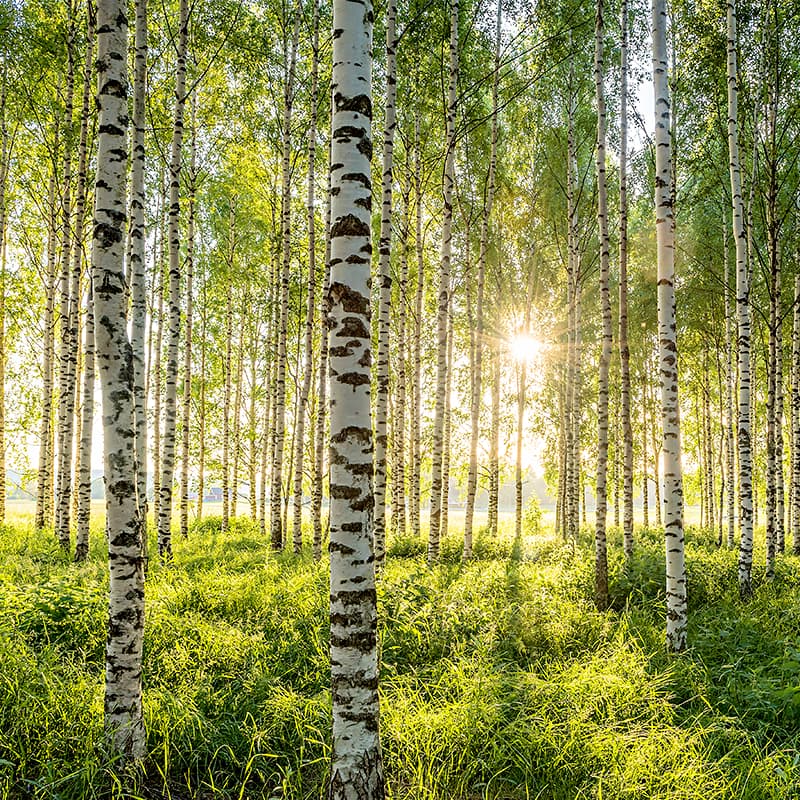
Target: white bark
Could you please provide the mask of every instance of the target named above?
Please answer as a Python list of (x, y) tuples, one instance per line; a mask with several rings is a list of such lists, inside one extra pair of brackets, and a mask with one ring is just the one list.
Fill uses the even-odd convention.
[(84, 332), (84, 351), (85, 361), (82, 392), (83, 400), (81, 432), (79, 450), (78, 479), (78, 504), (76, 516), (76, 542), (75, 561), (81, 561), (87, 557), (89, 545), (91, 498), (92, 483), (91, 478), (91, 460), (93, 433), (95, 371), (94, 316), (92, 286), (88, 288), (87, 315)]
[(738, 341), (738, 363), (739, 383), (737, 440), (739, 461), (740, 543), (738, 566), (739, 589), (743, 598), (748, 598), (752, 593), (751, 579), (753, 542), (753, 494), (750, 426), (750, 313), (747, 241), (738, 140), (738, 74), (736, 45), (737, 41), (735, 0), (727, 0), (727, 70), (728, 92), (728, 139), (731, 191), (733, 210), (733, 229), (736, 254), (736, 298)]
[(299, 554), (302, 548), (302, 498), (305, 446), (305, 427), (313, 370), (313, 335), (316, 305), (317, 268), (316, 264), (315, 171), (318, 101), (319, 3), (314, 2), (312, 32), (312, 78), (308, 143), (307, 212), (308, 244), (308, 284), (304, 347), (304, 372), (298, 412), (298, 422), (295, 434), (294, 478), (293, 495), (293, 523), (292, 528), (294, 553)]
[(72, 241), (71, 226), (73, 122), (74, 70), (75, 9), (72, 2), (68, 2), (67, 67), (64, 119), (64, 151), (62, 167), (63, 190), (61, 200), (61, 243), (59, 288), (60, 292), (59, 318), (61, 338), (59, 354), (58, 389), (58, 455), (55, 503), (55, 525), (57, 537), (62, 548), (68, 551), (70, 546), (70, 510), (74, 397), (75, 392), (74, 375), (70, 380), (70, 369), (77, 349), (71, 339), (70, 310), (71, 300), (70, 259)]
[(684, 553), (683, 510), (677, 352), (674, 283), (674, 213), (670, 188), (672, 169), (667, 49), (667, 17), (666, 0), (652, 0), (653, 71), (656, 111), (656, 226), (657, 238), (659, 366), (663, 438), (664, 496), (664, 518), (666, 557), (667, 638), (669, 650), (680, 653), (686, 646), (687, 598)]
[(318, 406), (315, 427), (315, 472), (312, 505), (313, 528), (312, 549), (315, 560), (320, 561), (322, 553), (322, 499), (323, 493), (325, 453), (324, 442), (325, 436), (328, 377), (328, 340), (327, 295), (330, 284), (330, 232), (331, 210), (330, 175), (330, 145), (328, 151), (328, 189), (326, 202), (324, 227), (326, 244), (324, 273), (320, 309), (321, 330), (320, 343), (320, 359), (318, 377), (317, 400)]
[(128, 101), (126, 6), (118, 0), (99, 0), (97, 12), (98, 34), (98, 147), (92, 251), (92, 276), (94, 293), (97, 359), (102, 391), (107, 526), (109, 546), (109, 623), (106, 649), (105, 722), (114, 749), (126, 759), (141, 759), (145, 753), (145, 736), (142, 712), (141, 670), (144, 612), (144, 589), (141, 529), (136, 492), (136, 477), (132, 354), (126, 326), (127, 293), (122, 252), (125, 240)]
[(193, 302), (196, 188), (196, 111), (197, 99), (196, 92), (191, 93), (191, 147), (189, 169), (189, 185), (188, 218), (186, 244), (186, 305), (184, 343), (181, 444), (180, 507), (180, 535), (185, 538), (189, 536), (189, 472), (190, 450), (190, 421), (192, 386), (192, 364)]
[(289, 18), (293, 21), (293, 32), (287, 55), (284, 88), (284, 98), (282, 140), (282, 182), (281, 205), (282, 259), (280, 279), (280, 320), (279, 324), (276, 372), (276, 394), (274, 406), (273, 451), (270, 496), (270, 519), (271, 541), (273, 549), (281, 549), (285, 544), (284, 539), (281, 504), (283, 489), (283, 460), (285, 428), (286, 377), (290, 267), (291, 249), (291, 125), (293, 104), (296, 55), (299, 32), (300, 10), (292, 4)]
[[(445, 401), (447, 370), (447, 337), (452, 243), (453, 195), (455, 176), (455, 119), (457, 107), (457, 84), (459, 63), (458, 42), (458, 24), (459, 0), (450, 0), (449, 86), (446, 113), (446, 147), (443, 180), (443, 212), (440, 257), (439, 284), (437, 294), (437, 363), (433, 437), (430, 524), (428, 547), (428, 563), (436, 563), (439, 557), (442, 492), (442, 470), (445, 416)], [(471, 555), (465, 551), (466, 558)]]
[[(54, 367), (55, 277), (56, 263), (55, 240), (55, 168), (52, 168), (48, 183), (48, 221), (47, 252), (44, 284), (45, 296), (45, 308), (42, 365), (42, 418), (40, 427), (35, 526), (37, 530), (52, 525), (53, 495), (53, 432), (52, 419)], [(58, 136), (53, 150), (58, 150)]]
[(139, 511), (143, 526), (142, 541), (147, 542), (147, 404), (145, 356), (146, 296), (145, 254), (146, 235), (144, 213), (145, 195), (144, 180), (145, 156), (147, 27), (147, 0), (136, 0), (135, 17), (134, 93), (132, 126), (133, 132), (131, 172), (130, 274), (131, 278), (131, 343), (133, 355), (136, 436), (137, 488)]
[(726, 545), (728, 549), (733, 549), (735, 540), (735, 442), (733, 408), (736, 377), (734, 366), (734, 354), (733, 315), (730, 298), (731, 293), (727, 215), (723, 211), (723, 266), (724, 272), (723, 285), (725, 316), (726, 356), (725, 431), (725, 458), (726, 508), (727, 524)]
[(620, 98), (619, 210), (619, 322), (620, 392), (620, 410), (623, 444), (623, 547), (626, 559), (630, 560), (633, 554), (633, 437), (631, 417), (630, 353), (628, 343), (628, 286), (627, 279), (628, 231), (627, 172), (627, 96), (628, 74), (628, 0), (622, 0), (621, 11), (621, 75)]
[(420, 126), (419, 110), (415, 118), (414, 148), (415, 152), (414, 171), (414, 180), (416, 200), (415, 223), (416, 279), (414, 310), (414, 327), (411, 356), (412, 360), (412, 369), (411, 456), (410, 514), (412, 534), (417, 539), (421, 534), (420, 508), (421, 504), (421, 374), (421, 343), (424, 308), (423, 304), (425, 280), (423, 250), (424, 246), (422, 221), (423, 213)]
[(800, 274), (795, 276), (794, 291), (793, 331), (792, 340), (792, 371), (791, 394), (792, 422), (792, 472), (791, 491), (793, 554), (800, 555)]
[(332, 800), (382, 800), (385, 793), (379, 727), (377, 617), (372, 538), (373, 495), (372, 472), (370, 285), (371, 243), (371, 56), (372, 10), (370, 1), (333, 0), (333, 100), (331, 182), (331, 282), (328, 292), (330, 383), (330, 603), (333, 718), (332, 761), (328, 797)]
[(393, 154), (396, 119), (395, 105), (397, 92), (396, 79), (396, 0), (387, 0), (386, 58), (386, 93), (382, 164), (382, 195), (379, 252), (379, 328), (376, 379), (374, 480), (375, 502), (374, 534), (376, 563), (379, 568), (384, 561), (386, 544), (386, 487), (388, 438), (387, 433), (389, 389), (389, 363), (391, 296), (392, 200), (393, 176)]
[(189, 17), (189, 0), (180, 0), (175, 89), (175, 101), (169, 171), (170, 180), (169, 191), (168, 235), (169, 257), (169, 322), (164, 404), (164, 424), (158, 519), (158, 549), (160, 558), (167, 561), (172, 558), (171, 531), (175, 461), (177, 416), (177, 390), (181, 319), (180, 280), (181, 276), (180, 255), (180, 181), (182, 166), (182, 147), (184, 131), (184, 115), (186, 95), (186, 63)]
[(606, 117), (604, 81), (604, 0), (597, 0), (595, 27), (595, 49), (594, 72), (597, 108), (597, 136), (596, 161), (598, 192), (598, 218), (600, 253), (599, 289), (600, 295), (603, 333), (598, 378), (598, 450), (596, 480), (595, 571), (595, 601), (600, 611), (608, 607), (608, 575), (606, 530), (607, 496), (609, 401), (609, 371), (613, 342), (609, 279), (610, 243), (609, 239), (606, 170)]

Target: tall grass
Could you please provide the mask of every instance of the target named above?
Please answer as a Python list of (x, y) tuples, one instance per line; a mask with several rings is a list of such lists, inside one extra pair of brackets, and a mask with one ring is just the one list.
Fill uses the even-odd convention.
[[(445, 539), (442, 564), (428, 570), (422, 541), (395, 540), (380, 580), (382, 729), (390, 797), (398, 799), (551, 798), (741, 798), (800, 798), (800, 562), (786, 556), (774, 585), (758, 585), (753, 602), (741, 605), (735, 587), (735, 554), (717, 550), (702, 530), (689, 534), (690, 652), (671, 659), (663, 648), (663, 545), (657, 533), (642, 531), (633, 564), (626, 568), (615, 544), (611, 560), (612, 611), (600, 613), (592, 606), (591, 537), (572, 549), (547, 532), (514, 545), (511, 536), (478, 539), (474, 562), (461, 564), (457, 537)], [(256, 528), (241, 520), (225, 535), (210, 521), (175, 543), (175, 566), (149, 565), (144, 670), (148, 755), (141, 771), (120, 778), (105, 748), (101, 721), (106, 578), (103, 533), (95, 530), (90, 560), (77, 567), (61, 554), (51, 537), (23, 525), (3, 530), (0, 545), (0, 798), (323, 798), (325, 793), (330, 717), (326, 563), (271, 552)]]

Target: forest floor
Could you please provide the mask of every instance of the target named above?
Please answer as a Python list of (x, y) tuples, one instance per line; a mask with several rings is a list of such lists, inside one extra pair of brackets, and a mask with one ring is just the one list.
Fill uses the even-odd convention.
[[(664, 650), (663, 542), (656, 532), (638, 531), (634, 566), (625, 574), (615, 530), (610, 561), (613, 610), (597, 613), (592, 602), (592, 537), (587, 529), (575, 552), (546, 530), (515, 546), (509, 536), (478, 539), (475, 561), (462, 565), (455, 525), (443, 548), (443, 564), (428, 570), (421, 540), (394, 540), (379, 587), (380, 610), (382, 734), (390, 797), (398, 800), (631, 798), (630, 799), (800, 798), (800, 558), (781, 557), (774, 584), (763, 584), (760, 566), (754, 599), (744, 606), (736, 594), (736, 553), (714, 548), (710, 534), (690, 529), (687, 540), (690, 603), (689, 652), (669, 658)], [(8, 526), (0, 533), (0, 798), (91, 798), (323, 798), (329, 749), (330, 701), (327, 653), (327, 564), (272, 552), (251, 523), (238, 519), (231, 532), (222, 536), (210, 520), (194, 528), (188, 541), (176, 540), (173, 567), (152, 564), (148, 578), (144, 674), (149, 753), (142, 772), (123, 785), (110, 767), (103, 748), (102, 709), (107, 574), (101, 525), (96, 528), (90, 560), (74, 566), (48, 535), (36, 534), (28, 523)]]

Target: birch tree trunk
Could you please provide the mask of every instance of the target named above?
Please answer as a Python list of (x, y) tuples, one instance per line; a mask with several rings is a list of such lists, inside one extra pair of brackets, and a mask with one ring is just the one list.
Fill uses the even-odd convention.
[(57, 538), (62, 549), (68, 551), (70, 547), (70, 502), (72, 483), (72, 449), (74, 398), (74, 380), (70, 382), (70, 365), (77, 349), (71, 338), (70, 314), (71, 304), (70, 255), (72, 251), (71, 209), (72, 201), (71, 185), (72, 177), (74, 70), (75, 8), (73, 0), (67, 0), (68, 27), (66, 48), (67, 56), (67, 70), (65, 92), (64, 125), (64, 149), (62, 165), (61, 229), (60, 282), (60, 335), (58, 386), (58, 452), (57, 485), (55, 503), (55, 525)]
[(500, 353), (496, 348), (493, 353), (493, 368), (491, 402), (490, 440), (488, 505), (487, 522), (489, 536), (496, 537), (498, 533), (499, 491), (499, 435), (500, 421), (501, 357)]
[(567, 534), (572, 543), (577, 540), (580, 524), (579, 516), (581, 475), (580, 452), (580, 351), (580, 264), (578, 245), (576, 189), (577, 179), (577, 151), (575, 125), (576, 104), (573, 69), (570, 74), (570, 93), (568, 108), (567, 180), (566, 187), (568, 238), (568, 259), (567, 263), (568, 281), (568, 358), (567, 381), (567, 427), (566, 512)]
[(232, 283), (234, 272), (235, 239), (234, 232), (235, 211), (232, 202), (229, 211), (229, 248), (226, 281), (226, 332), (224, 374), (222, 465), (222, 492), (221, 531), (228, 531), (230, 512), (230, 416), (232, 381), (233, 306)]
[(776, 336), (776, 398), (775, 439), (776, 479), (776, 548), (778, 553), (782, 554), (785, 550), (785, 492), (783, 468), (784, 456), (783, 431), (784, 398), (783, 381), (783, 362), (782, 309), (780, 301), (781, 291), (781, 281), (779, 272), (778, 280), (777, 293), (779, 300), (779, 311)]
[(236, 375), (235, 379), (236, 389), (234, 395), (232, 442), (233, 448), (233, 453), (231, 477), (231, 517), (238, 517), (238, 510), (239, 490), (241, 482), (240, 469), (242, 448), (241, 443), (241, 420), (242, 410), (244, 353), (245, 339), (243, 317), (248, 303), (244, 300), (240, 319), (236, 357)]
[(522, 459), (524, 428), (524, 416), (526, 400), (527, 366), (523, 360), (517, 367), (517, 427), (515, 469), (515, 537), (519, 539), (522, 535), (523, 499), (523, 470)]
[(7, 190), (11, 152), (11, 143), (6, 122), (6, 109), (7, 89), (5, 68), (4, 64), (0, 97), (0, 524), (4, 524), (6, 519), (6, 476), (5, 443), (6, 439), (5, 422), (6, 401), (5, 382), (6, 352), (5, 347), (6, 305), (7, 211)]
[(251, 328), (249, 340), (250, 360), (250, 381), (248, 423), (248, 496), (250, 508), (250, 517), (253, 522), (258, 521), (257, 494), (257, 477), (259, 457), (259, 452), (257, 430), (257, 398), (258, 376), (258, 357), (261, 339), (261, 323), (260, 318)]
[(766, 470), (765, 479), (766, 487), (765, 506), (766, 528), (766, 577), (768, 581), (774, 578), (776, 543), (776, 471), (775, 446), (776, 434), (775, 430), (776, 358), (777, 298), (776, 294), (777, 280), (777, 261), (772, 248), (770, 248), (769, 260), (770, 264), (768, 283), (770, 299), (767, 363), (767, 391), (766, 414), (767, 419), (766, 444)]
[(140, 760), (144, 755), (146, 742), (142, 712), (141, 670), (144, 614), (144, 582), (141, 529), (136, 492), (136, 478), (132, 354), (126, 326), (127, 299), (123, 246), (125, 238), (128, 105), (127, 100), (127, 38), (126, 6), (118, 0), (100, 0), (98, 7), (97, 105), (99, 112), (97, 168), (92, 249), (92, 278), (94, 292), (97, 360), (102, 388), (107, 529), (109, 545), (109, 615), (105, 675), (105, 724), (113, 749), (126, 760)]
[(740, 594), (744, 600), (752, 596), (753, 499), (750, 424), (750, 312), (747, 246), (738, 141), (738, 87), (737, 40), (735, 0), (727, 0), (727, 28), (728, 140), (734, 238), (736, 253), (736, 295), (739, 385), (737, 442), (739, 462), (740, 546), (738, 564), (738, 577)]
[(184, 115), (186, 96), (186, 63), (189, 17), (189, 0), (180, 0), (175, 89), (175, 103), (169, 171), (170, 176), (168, 226), (169, 260), (169, 323), (164, 405), (164, 425), (158, 521), (158, 547), (159, 557), (166, 562), (172, 559), (171, 533), (173, 488), (175, 464), (177, 416), (177, 389), (181, 323), (180, 212), (180, 181), (182, 166), (182, 147), (184, 132)]
[(183, 366), (183, 386), (182, 399), (180, 503), (179, 513), (180, 519), (180, 535), (184, 538), (188, 538), (189, 528), (189, 472), (190, 450), (190, 421), (192, 386), (192, 363), (193, 299), (196, 181), (196, 91), (191, 93), (191, 145), (189, 169), (189, 184), (188, 215), (186, 247), (186, 303)]
[(481, 226), (476, 293), (476, 305), (475, 340), (470, 402), (470, 443), (469, 466), (467, 481), (464, 538), (464, 554), (472, 553), (473, 524), (475, 499), (477, 489), (478, 467), (477, 455), (482, 389), (483, 323), (483, 306), (489, 227), (495, 191), (495, 176), (497, 152), (498, 126), (498, 96), (500, 65), (500, 51), (502, 31), (502, 1), (497, 0), (495, 38), (494, 70), (492, 88), (492, 107), (490, 156)]
[[(56, 220), (55, 179), (55, 163), (51, 169), (48, 184), (48, 210), (47, 257), (45, 273), (45, 306), (42, 366), (43, 381), (42, 386), (42, 416), (40, 428), (35, 519), (35, 526), (37, 530), (50, 526), (53, 521), (53, 439), (52, 419), (53, 415), (54, 343), (56, 268), (55, 235)], [(58, 152), (58, 139), (57, 134), (53, 152)]]
[(92, 287), (90, 283), (87, 300), (87, 314), (84, 331), (84, 348), (85, 360), (83, 376), (83, 400), (81, 434), (79, 450), (78, 482), (78, 505), (76, 517), (76, 542), (75, 561), (83, 561), (88, 556), (90, 525), (91, 495), (92, 491), (91, 462), (93, 431), (95, 373), (95, 346), (93, 296)]
[(389, 363), (391, 300), (392, 199), (393, 177), (393, 153), (396, 122), (396, 24), (396, 0), (388, 0), (386, 14), (386, 92), (382, 163), (382, 194), (379, 251), (379, 267), (378, 349), (376, 371), (374, 482), (375, 498), (374, 536), (376, 566), (380, 569), (385, 559), (386, 535), (386, 468), (388, 457), (387, 417), (389, 394)]
[(155, 344), (152, 356), (153, 412), (153, 484), (154, 518), (157, 524), (160, 514), (161, 449), (162, 369), (163, 326), (164, 312), (165, 266), (165, 251), (166, 231), (164, 213), (166, 202), (166, 187), (162, 184), (162, 212), (160, 238), (160, 251), (155, 265), (158, 271), (158, 277)]
[(653, 76), (656, 110), (656, 220), (658, 279), (659, 365), (663, 438), (664, 488), (665, 495), (664, 518), (666, 553), (667, 642), (671, 652), (682, 652), (686, 647), (687, 601), (684, 547), (681, 455), (674, 283), (674, 213), (670, 188), (672, 167), (667, 51), (667, 15), (666, 0), (652, 0)]
[(726, 545), (728, 549), (733, 549), (735, 541), (735, 464), (734, 420), (733, 413), (735, 385), (733, 319), (730, 298), (731, 293), (727, 215), (723, 210), (723, 226), (724, 276), (723, 284), (725, 319), (726, 353), (725, 440), (726, 469), (725, 467), (727, 531)]
[(330, 578), (330, 639), (333, 709), (332, 765), (328, 796), (330, 800), (383, 800), (385, 793), (379, 726), (377, 619), (372, 532), (373, 501), (372, 473), (373, 455), (370, 395), (370, 337), (371, 190), (370, 171), (372, 101), (371, 96), (372, 3), (349, 0), (333, 0), (333, 98), (331, 186), (331, 283), (328, 293), (330, 332)]
[(411, 463), (410, 512), (412, 533), (415, 538), (419, 538), (421, 534), (421, 485), (421, 368), (422, 350), (421, 346), (423, 317), (424, 275), (423, 204), (420, 129), (419, 110), (415, 118), (414, 148), (415, 152), (414, 175), (416, 202), (415, 233), (416, 271), (415, 310), (412, 355), (412, 380), (413, 378), (411, 425)]
[(791, 395), (792, 417), (792, 472), (791, 491), (793, 554), (800, 555), (800, 273), (795, 276), (792, 347), (792, 382)]
[(286, 58), (282, 136), (282, 181), (281, 204), (282, 264), (280, 278), (280, 321), (279, 325), (276, 372), (276, 395), (274, 407), (274, 440), (270, 496), (270, 527), (272, 548), (278, 550), (285, 546), (283, 529), (281, 504), (283, 488), (283, 460), (285, 428), (286, 377), (290, 264), (291, 250), (291, 125), (293, 104), (296, 55), (299, 32), (300, 10), (292, 5), (290, 11), (290, 21), (293, 26), (293, 35)]
[(320, 305), (321, 334), (320, 339), (320, 359), (318, 377), (317, 400), (318, 407), (315, 425), (315, 472), (312, 502), (313, 533), (312, 544), (313, 557), (317, 561), (321, 560), (323, 535), (322, 526), (322, 506), (325, 454), (324, 442), (325, 438), (326, 404), (328, 381), (328, 342), (329, 338), (328, 317), (328, 293), (330, 285), (331, 251), (330, 229), (331, 225), (331, 196), (330, 143), (328, 153), (328, 190), (326, 196), (325, 218), (324, 225), (326, 246), (324, 264), (324, 274)]
[[(409, 177), (404, 184), (403, 199), (403, 218), (402, 229), (403, 241), (400, 259), (400, 274), (398, 298), (396, 358), (397, 356), (397, 367), (396, 394), (394, 408), (394, 422), (392, 512), (392, 529), (395, 536), (405, 537), (407, 528), (406, 501), (406, 437), (407, 423), (406, 418), (407, 390), (406, 383), (408, 374), (406, 333), (407, 329), (407, 300), (409, 265), (410, 203), (411, 183)], [(410, 176), (408, 160), (406, 174)], [(408, 148), (405, 153), (408, 159)]]
[(608, 211), (606, 177), (606, 116), (604, 82), (604, 0), (597, 0), (595, 24), (595, 50), (594, 71), (597, 109), (597, 136), (596, 159), (598, 194), (598, 218), (600, 253), (599, 287), (601, 306), (603, 334), (598, 376), (598, 453), (596, 481), (595, 568), (595, 601), (598, 609), (605, 610), (608, 606), (608, 574), (606, 524), (607, 506), (609, 371), (613, 343), (609, 277), (610, 245), (608, 227)]
[(206, 400), (206, 349), (207, 313), (205, 283), (205, 274), (203, 278), (201, 322), (201, 335), (199, 389), (198, 428), (198, 481), (196, 515), (198, 522), (203, 518), (203, 503), (205, 484), (206, 414), (205, 404)]
[(307, 207), (308, 233), (308, 284), (304, 347), (304, 373), (298, 411), (298, 421), (295, 438), (293, 501), (293, 550), (298, 555), (302, 549), (302, 505), (304, 462), (305, 428), (313, 370), (313, 335), (316, 305), (316, 285), (317, 279), (316, 252), (315, 199), (315, 168), (318, 102), (319, 3), (314, 2), (312, 29), (312, 78), (308, 143)]
[(447, 358), (447, 371), (445, 391), (444, 429), (443, 434), (442, 482), (440, 527), (441, 535), (447, 536), (449, 529), (449, 502), (452, 422), (451, 413), (451, 407), (453, 364), (453, 329), (454, 325), (452, 287), (451, 285), (449, 294), (448, 311)]
[(133, 358), (137, 481), (137, 497), (143, 529), (141, 536), (147, 553), (147, 400), (145, 359), (146, 293), (145, 252), (146, 236), (144, 210), (145, 200), (145, 142), (147, 71), (147, 0), (135, 0), (135, 17), (134, 94), (133, 99), (131, 181), (130, 263), (131, 287), (131, 343)]
[[(72, 394), (72, 415), (76, 412), (75, 396), (78, 378), (77, 363), (80, 347), (79, 324), (81, 293), (80, 288), (83, 269), (83, 242), (86, 219), (86, 193), (89, 129), (89, 103), (92, 92), (92, 76), (94, 48), (94, 11), (90, 2), (87, 6), (88, 13), (86, 55), (83, 71), (83, 94), (81, 106), (81, 128), (78, 149), (78, 180), (75, 192), (75, 240), (72, 255), (72, 294), (70, 312), (70, 335), (74, 352), (72, 356), (70, 377), (73, 385)], [(87, 318), (84, 349), (86, 360), (83, 388), (83, 404), (78, 431), (78, 449), (76, 505), (75, 514), (77, 531), (76, 536), (75, 561), (82, 561), (88, 553), (89, 531), (89, 510), (91, 502), (92, 480), (92, 419), (94, 415), (94, 332)], [(87, 304), (88, 317), (92, 315), (92, 294), (90, 289)]]
[[(428, 563), (433, 564), (439, 560), (442, 492), (442, 471), (446, 382), (447, 376), (447, 338), (452, 240), (453, 192), (455, 177), (455, 129), (457, 105), (458, 53), (458, 24), (459, 0), (450, 0), (449, 86), (446, 113), (446, 148), (443, 181), (443, 212), (437, 311), (437, 362), (432, 457), (430, 524), (428, 547)], [(465, 558), (471, 555), (465, 552)]]
[(649, 415), (648, 411), (649, 399), (647, 389), (648, 384), (646, 375), (643, 371), (642, 376), (642, 438), (641, 443), (642, 451), (641, 455), (642, 459), (642, 503), (643, 525), (645, 529), (649, 528), (649, 495), (648, 472), (648, 429)]

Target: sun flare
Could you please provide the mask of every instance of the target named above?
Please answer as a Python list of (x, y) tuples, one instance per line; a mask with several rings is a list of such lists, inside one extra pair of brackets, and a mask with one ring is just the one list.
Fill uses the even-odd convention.
[(510, 339), (509, 346), (509, 350), (514, 361), (520, 362), (525, 361), (529, 362), (535, 360), (541, 353), (543, 349), (543, 343), (527, 334), (520, 333), (515, 335)]

